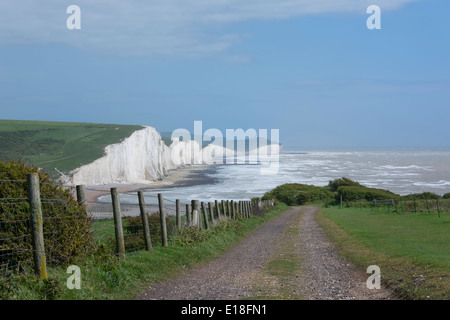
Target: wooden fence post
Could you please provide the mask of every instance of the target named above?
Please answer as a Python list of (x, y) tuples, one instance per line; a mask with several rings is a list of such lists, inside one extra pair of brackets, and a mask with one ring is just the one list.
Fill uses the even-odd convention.
[(218, 219), (222, 218), (221, 217), (221, 215), (219, 205), (218, 200), (215, 200), (215, 206)]
[(199, 202), (198, 200), (192, 200), (192, 213), (193, 211), (192, 218), (192, 222), (193, 226), (197, 226), (196, 227), (201, 229), (201, 224)]
[(231, 218), (234, 220), (236, 216), (235, 204), (234, 200), (231, 200), (231, 204), (232, 216)]
[(82, 207), (86, 207), (87, 203), (85, 190), (85, 186), (83, 185), (77, 185), (76, 188), (77, 199), (78, 205)]
[(202, 213), (204, 222), (204, 225), (205, 229), (209, 229), (209, 225), (208, 218), (206, 211), (206, 206), (204, 202), (201, 202)]
[(223, 200), (221, 200), (222, 210), (222, 212), (224, 216), (225, 217), (229, 216), (228, 215), (225, 205), (225, 201)]
[(440, 217), (440, 212), (439, 201), (437, 197), (436, 199), (436, 205), (437, 209), (438, 217)]
[(189, 204), (184, 205), (186, 206), (186, 223), (189, 227), (191, 219), (191, 213), (190, 215), (191, 209)]
[(147, 251), (151, 251), (153, 249), (152, 246), (149, 228), (148, 217), (146, 212), (145, 211), (145, 203), (143, 191), (138, 191), (138, 196), (140, 212), (143, 228), (144, 239), (146, 248)]
[(176, 225), (177, 229), (180, 229), (181, 228), (181, 224), (180, 207), (180, 200), (178, 199), (176, 199)]
[(213, 212), (212, 203), (210, 202), (208, 202), (208, 209), (210, 217), (211, 222), (213, 226), (215, 225), (215, 221)]
[(237, 215), (240, 214), (241, 214), (240, 209), (240, 205), (239, 207), (240, 203), (241, 202), (237, 202), (235, 203), (236, 207), (236, 211)]
[(194, 215), (195, 209), (195, 200), (191, 200), (191, 224), (192, 226), (196, 226), (197, 221), (195, 220), (197, 217), (198, 216)]
[(164, 206), (164, 201), (163, 196), (160, 192), (158, 195), (159, 210), (160, 216), (161, 233), (162, 243), (163, 248), (168, 246), (167, 235), (166, 218)]
[(27, 174), (28, 192), (28, 199), (30, 207), (30, 220), (32, 235), (32, 239), (34, 263), (34, 267), (35, 273), (40, 279), (48, 279), (45, 250), (43, 232), (43, 218), (42, 213), (40, 193), (39, 178), (37, 173), (33, 173), (31, 174)]
[(123, 231), (121, 213), (119, 195), (117, 191), (117, 188), (111, 188), (110, 191), (111, 191), (111, 195), (113, 208), (113, 212), (115, 229), (116, 247), (116, 252), (119, 256), (121, 258), (125, 258), (125, 244), (124, 242)]

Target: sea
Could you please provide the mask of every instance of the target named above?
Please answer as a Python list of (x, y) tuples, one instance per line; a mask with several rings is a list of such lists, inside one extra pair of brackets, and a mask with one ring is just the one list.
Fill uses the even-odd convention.
[[(255, 164), (234, 164), (218, 165), (208, 172), (205, 184), (197, 184), (189, 186), (175, 187), (148, 190), (144, 193), (147, 202), (154, 202), (157, 193), (162, 193), (169, 202), (178, 199), (183, 203), (189, 203), (193, 199), (206, 202), (217, 200), (246, 200), (256, 197), (260, 197), (275, 187), (287, 183), (298, 183), (319, 186), (324, 186), (336, 178), (347, 177), (368, 187), (386, 189), (398, 194), (404, 195), (414, 193), (431, 192), (442, 195), (450, 192), (450, 151), (409, 150), (405, 151), (327, 151), (283, 150), (279, 156), (277, 169), (271, 174), (262, 174), (261, 165)], [(133, 204), (137, 201), (134, 194), (123, 194), (121, 198), (121, 202)]]

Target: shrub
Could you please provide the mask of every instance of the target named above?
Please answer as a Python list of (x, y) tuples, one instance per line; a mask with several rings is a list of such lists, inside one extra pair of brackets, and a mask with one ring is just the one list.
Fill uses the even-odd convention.
[(434, 193), (428, 192), (424, 192), (422, 193), (417, 193), (404, 196), (403, 197), (404, 199), (411, 200), (415, 199), (420, 200), (434, 200), (439, 199), (442, 197)]
[(342, 177), (329, 182), (328, 186), (330, 190), (334, 192), (338, 190), (339, 187), (344, 186), (357, 186), (362, 187), (359, 183), (345, 177)]
[(360, 200), (364, 199), (370, 201), (375, 200), (373, 199), (379, 200), (398, 199), (399, 196), (387, 190), (371, 188), (366, 187), (362, 186), (340, 186), (337, 190), (336, 201), (339, 201), (341, 196), (343, 201), (353, 201)]
[[(319, 201), (325, 199), (330, 199), (334, 197), (334, 193), (330, 191), (329, 187), (321, 187), (310, 185), (294, 183), (290, 183), (281, 185), (268, 192), (263, 196), (262, 200), (276, 199), (288, 205), (301, 205), (309, 201)], [(304, 193), (301, 196), (300, 193)]]
[(450, 193), (447, 193), (443, 195), (443, 198), (446, 199), (450, 199)]
[(297, 204), (302, 205), (310, 201), (310, 197), (308, 193), (302, 191), (298, 193), (295, 198)]
[(88, 216), (85, 208), (79, 206), (69, 191), (53, 183), (48, 174), (41, 171), (34, 167), (27, 167), (21, 162), (0, 162), (0, 198), (9, 200), (0, 200), (0, 264), (5, 268), (31, 266), (33, 261), (30, 224), (29, 219), (29, 205), (27, 201), (28, 193), (26, 177), (30, 173), (37, 173), (40, 182), (43, 222), (44, 242), (48, 264), (58, 265), (91, 248), (93, 243), (89, 229), (91, 220)]

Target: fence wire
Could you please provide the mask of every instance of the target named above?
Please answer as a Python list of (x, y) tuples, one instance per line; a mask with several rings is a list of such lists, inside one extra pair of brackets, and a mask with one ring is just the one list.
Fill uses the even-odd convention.
[[(145, 249), (144, 229), (141, 217), (140, 205), (136, 204), (120, 201), (120, 207), (122, 219), (123, 234), (126, 252)], [(93, 219), (92, 229), (95, 237), (98, 243), (102, 243), (113, 249), (115, 245), (114, 215), (112, 202), (87, 202), (87, 210), (89, 214)], [(145, 195), (146, 203), (143, 209), (147, 216), (152, 246), (158, 246), (162, 244), (161, 225), (159, 211), (159, 204), (152, 199), (157, 197), (149, 196)], [(176, 224), (175, 217), (177, 212), (176, 207), (176, 202), (164, 197), (164, 209), (166, 217), (167, 234), (169, 237), (176, 234)], [(179, 210), (180, 218), (186, 216), (186, 204), (180, 202), (180, 208)], [(136, 193), (136, 202), (138, 202), (138, 197)], [(149, 203), (148, 198), (151, 198), (151, 204)]]
[(373, 212), (388, 213), (392, 213), (405, 214), (416, 213), (437, 214), (450, 213), (450, 199), (443, 199), (438, 198), (434, 199), (412, 199), (402, 200), (378, 200), (370, 201), (363, 199), (355, 201), (344, 202), (344, 207), (352, 207), (356, 209), (361, 208), (370, 208)]
[[(28, 197), (28, 184), (26, 180), (0, 180), (1, 195), (8, 195), (0, 197), (0, 275), (4, 276), (14, 273), (34, 274), (34, 256), (31, 221), (31, 212)], [(40, 182), (39, 186), (43, 234), (47, 266), (57, 265), (67, 261), (83, 243), (87, 241), (86, 237), (80, 230), (80, 226), (86, 226), (91, 223), (89, 217), (81, 213), (80, 208), (75, 207), (76, 202), (68, 196), (67, 191), (52, 183)]]
[(12, 272), (15, 273), (19, 272), (32, 273), (33, 268), (32, 259), (33, 255), (32, 248), (32, 239), (29, 231), (30, 227), (29, 215), (30, 209), (26, 192), (27, 184), (26, 180), (0, 180), (0, 187), (2, 190), (2, 195), (0, 199), (0, 274), (4, 275)]
[[(84, 207), (79, 206), (75, 200), (76, 195), (75, 188), (70, 188), (69, 197), (67, 191), (56, 184), (40, 182), (40, 193), (44, 246), (47, 265), (52, 266), (60, 265), (67, 262), (75, 254), (92, 238), (97, 245), (103, 245), (114, 253), (116, 248), (116, 232), (112, 202), (86, 202)], [(31, 274), (35, 273), (30, 204), (28, 198), (28, 189), (27, 180), (0, 180), (0, 188), (3, 192), (0, 198), (0, 276), (15, 273), (22, 273)], [(144, 227), (137, 193), (128, 193), (128, 200), (120, 202), (121, 220), (126, 252), (145, 249)], [(168, 239), (176, 235), (179, 227), (185, 226), (189, 222), (193, 225), (193, 209), (192, 202), (187, 203), (162, 197)], [(160, 209), (157, 195), (146, 195), (143, 208), (148, 221), (151, 245), (158, 246), (163, 245), (161, 228)], [(230, 218), (232, 210), (231, 202), (223, 201), (214, 202), (205, 202), (205, 213), (210, 225), (212, 221), (224, 218), (224, 213)], [(198, 227), (204, 228), (204, 217), (202, 203), (198, 202)], [(235, 203), (236, 213), (241, 216), (239, 204)], [(130, 203), (129, 197), (136, 195), (136, 203)], [(80, 231), (84, 226), (89, 234)]]

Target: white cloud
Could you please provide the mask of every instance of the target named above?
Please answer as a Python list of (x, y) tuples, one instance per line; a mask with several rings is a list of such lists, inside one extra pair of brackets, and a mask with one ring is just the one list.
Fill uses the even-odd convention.
[[(298, 17), (306, 15), (334, 12), (351, 12), (366, 15), (366, 9), (374, 0), (136, 0), (132, 1), (116, 0), (38, 0), (0, 0), (0, 44), (23, 43), (63, 43), (87, 50), (106, 51), (129, 55), (150, 55), (154, 54), (173, 55), (200, 55), (224, 52), (231, 46), (243, 40), (248, 35), (228, 34), (225, 27), (236, 22), (259, 19), (282, 19)], [(66, 28), (67, 6), (75, 4), (81, 8), (81, 30), (70, 31)], [(419, 0), (376, 0), (377, 4), (384, 10), (392, 10), (397, 9), (408, 3)]]

